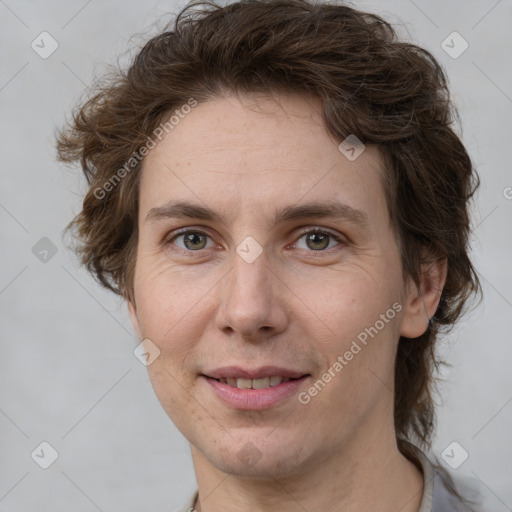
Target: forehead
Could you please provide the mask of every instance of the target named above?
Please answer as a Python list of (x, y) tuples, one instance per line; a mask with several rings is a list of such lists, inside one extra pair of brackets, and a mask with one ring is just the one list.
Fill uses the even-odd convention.
[(199, 104), (183, 117), (146, 157), (143, 166), (140, 194), (140, 215), (144, 217), (151, 208), (175, 200), (186, 199), (204, 203), (224, 213), (240, 214), (242, 210), (260, 214), (284, 205), (317, 200), (328, 201), (341, 201), (356, 209), (368, 210), (369, 216), (381, 217), (386, 208), (381, 177), (381, 160), (376, 147), (368, 146), (356, 160), (350, 161), (338, 148), (339, 143), (327, 132), (322, 120), (320, 100), (299, 95), (281, 94), (277, 98), (259, 97), (226, 97)]

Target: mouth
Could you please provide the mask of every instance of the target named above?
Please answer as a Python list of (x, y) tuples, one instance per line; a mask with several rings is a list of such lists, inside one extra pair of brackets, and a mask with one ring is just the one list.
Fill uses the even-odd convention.
[(311, 374), (275, 366), (269, 366), (251, 370), (233, 366), (221, 368), (199, 374), (208, 383), (210, 388), (221, 402), (234, 409), (258, 410), (276, 407), (286, 402), (304, 386)]
[(239, 366), (228, 366), (207, 371), (201, 375), (227, 385), (241, 389), (262, 389), (277, 386), (283, 382), (287, 382), (299, 379), (310, 374), (302, 371), (276, 366), (263, 366), (258, 368), (252, 369), (243, 368)]
[[(277, 386), (284, 382), (287, 382), (301, 379), (303, 377), (294, 378), (279, 376), (272, 376), (270, 377), (266, 377), (253, 379), (243, 378), (242, 377), (236, 378), (231, 377), (227, 378), (221, 378), (217, 379), (211, 378), (216, 381), (238, 389), (264, 389)], [(302, 377), (308, 376), (306, 374)]]

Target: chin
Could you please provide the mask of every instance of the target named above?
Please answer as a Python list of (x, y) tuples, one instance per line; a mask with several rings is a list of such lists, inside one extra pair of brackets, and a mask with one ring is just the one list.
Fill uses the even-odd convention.
[(268, 438), (255, 436), (251, 439), (245, 435), (243, 440), (236, 440), (231, 438), (225, 443), (219, 443), (214, 446), (203, 446), (200, 451), (211, 464), (224, 473), (241, 477), (246, 477), (268, 479), (283, 478), (290, 477), (301, 471), (307, 461), (307, 455), (304, 450), (303, 443), (294, 442), (290, 439), (285, 440), (277, 438), (271, 440), (272, 434)]
[(280, 479), (292, 476), (298, 472), (299, 465), (295, 463), (291, 463), (291, 458), (286, 458), (282, 459), (273, 457), (268, 457), (262, 458), (252, 465), (246, 463), (241, 461), (234, 455), (227, 460), (225, 456), (214, 460), (210, 460), (218, 469), (227, 474), (239, 477), (261, 478), (262, 480), (273, 479)]

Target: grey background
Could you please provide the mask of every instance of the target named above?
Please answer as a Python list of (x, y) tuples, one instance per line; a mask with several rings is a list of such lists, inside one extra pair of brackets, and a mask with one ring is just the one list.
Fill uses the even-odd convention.
[[(0, 276), (1, 346), (0, 379), (0, 511), (171, 511), (182, 505), (196, 485), (188, 445), (165, 414), (153, 393), (146, 369), (131, 353), (137, 344), (123, 302), (100, 288), (78, 264), (61, 237), (63, 228), (80, 207), (80, 199), (85, 189), (79, 170), (61, 166), (55, 162), (54, 134), (92, 79), (116, 61), (118, 55), (139, 44), (165, 22), (185, 4), (168, 1), (28, 1), (0, 0), (1, 65), (0, 69), (1, 151), (0, 225), (2, 234)], [(512, 78), (510, 53), (512, 49), (512, 1), (354, 1), (356, 7), (381, 14), (393, 22), (403, 22), (403, 33), (432, 52), (448, 71), (453, 97), (461, 113), (464, 140), (483, 180), (474, 211), (473, 257), (482, 278), (486, 298), (441, 345), (444, 356), (453, 366), (443, 371), (442, 398), (439, 410), (439, 427), (432, 455), (440, 458), (444, 449), (456, 440), (470, 456), (453, 474), (479, 482), (489, 511), (512, 511), (512, 397), (511, 356), (512, 270), (509, 257), (512, 246), (512, 174), (510, 170), (510, 145), (512, 110)], [(48, 59), (42, 59), (30, 46), (41, 31), (48, 31), (60, 46)], [(48, 441), (58, 452), (59, 458), (45, 471), (30, 456), (42, 441)], [(444, 51), (440, 43), (455, 30), (469, 43), (469, 48), (455, 60)], [(44, 263), (31, 250), (45, 236), (55, 245), (58, 252)]]

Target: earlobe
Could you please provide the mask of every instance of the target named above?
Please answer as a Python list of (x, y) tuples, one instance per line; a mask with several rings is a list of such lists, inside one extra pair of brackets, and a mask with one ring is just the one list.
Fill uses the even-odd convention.
[(131, 300), (128, 300), (127, 303), (128, 310), (130, 317), (132, 325), (136, 333), (139, 340), (143, 339), (137, 314), (135, 305), (134, 304)]
[(447, 273), (447, 258), (443, 258), (424, 266), (420, 278), (419, 286), (412, 282), (408, 283), (403, 315), (400, 327), (400, 335), (407, 338), (415, 338), (420, 336), (425, 333), (428, 327), (430, 319), (434, 316), (438, 306), (446, 279)]

